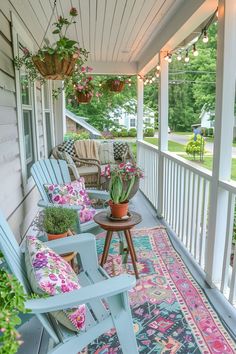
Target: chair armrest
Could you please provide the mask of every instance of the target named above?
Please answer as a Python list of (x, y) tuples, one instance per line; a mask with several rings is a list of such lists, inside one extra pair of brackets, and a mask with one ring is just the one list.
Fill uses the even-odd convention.
[(96, 245), (96, 240), (95, 236), (89, 233), (82, 233), (84, 234), (79, 234), (47, 242), (45, 244), (59, 254), (67, 253), (71, 252), (75, 252), (79, 253), (81, 262), (82, 268), (88, 270), (93, 270), (98, 268), (98, 263)]
[(95, 198), (99, 198), (104, 200), (105, 201), (109, 199), (110, 198), (109, 196), (109, 192), (98, 190), (90, 190), (88, 189), (86, 190), (88, 194), (91, 199)]
[(130, 275), (125, 274), (116, 277), (110, 278), (106, 280), (90, 285), (68, 293), (60, 294), (47, 298), (29, 300), (25, 302), (25, 307), (30, 310), (34, 313), (43, 313), (66, 309), (75, 307), (81, 304), (87, 303), (95, 299), (100, 298), (107, 298), (124, 292), (129, 290), (135, 286), (136, 282), (135, 277)]
[(82, 209), (83, 208), (79, 205), (60, 204), (53, 204), (53, 203), (42, 200), (40, 200), (37, 205), (40, 207), (46, 208), (47, 207), (59, 207), (63, 208), (70, 209), (78, 211)]

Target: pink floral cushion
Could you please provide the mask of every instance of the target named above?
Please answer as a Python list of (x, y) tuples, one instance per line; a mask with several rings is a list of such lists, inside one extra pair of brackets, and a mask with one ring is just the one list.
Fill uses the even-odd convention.
[(60, 204), (79, 205), (83, 207), (80, 211), (80, 222), (83, 223), (92, 220), (96, 212), (94, 208), (91, 207), (91, 202), (89, 198), (88, 194), (85, 188), (84, 179), (85, 178), (81, 177), (77, 180), (66, 184), (60, 185), (62, 184), (45, 184), (44, 187), (48, 195), (50, 201), (55, 204)]
[[(28, 236), (26, 242), (25, 260), (28, 277), (33, 291), (38, 294), (47, 294), (51, 296), (62, 293), (70, 292), (74, 290), (80, 289), (77, 276), (71, 267), (67, 262), (34, 236)], [(58, 321), (68, 328), (75, 331), (83, 330), (85, 326), (86, 305), (80, 305), (76, 308), (60, 311), (55, 311), (51, 313)]]

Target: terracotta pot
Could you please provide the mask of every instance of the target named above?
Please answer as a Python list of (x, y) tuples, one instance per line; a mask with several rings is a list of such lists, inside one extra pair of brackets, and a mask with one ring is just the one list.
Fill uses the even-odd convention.
[(72, 75), (76, 62), (79, 56), (78, 54), (75, 54), (67, 58), (60, 60), (56, 53), (51, 55), (47, 53), (46, 52), (44, 59), (44, 61), (40, 60), (40, 59), (37, 55), (32, 57), (34, 64), (41, 75), (47, 79), (56, 80), (63, 80), (63, 79)]
[(116, 80), (112, 80), (114, 81), (109, 81), (109, 85), (110, 91), (117, 92), (121, 92), (123, 90), (124, 86), (124, 82), (122, 81)]
[(112, 217), (117, 218), (121, 218), (127, 215), (128, 213), (128, 207), (129, 203), (128, 202), (117, 204), (116, 204), (111, 201), (109, 201), (109, 205), (111, 210), (111, 213)]
[(92, 97), (91, 95), (82, 93), (83, 92), (77, 92), (76, 94), (78, 102), (81, 104), (86, 104), (90, 102)]
[(49, 234), (48, 232), (48, 239), (49, 241), (58, 239), (63, 238), (68, 236), (68, 231), (62, 234)]

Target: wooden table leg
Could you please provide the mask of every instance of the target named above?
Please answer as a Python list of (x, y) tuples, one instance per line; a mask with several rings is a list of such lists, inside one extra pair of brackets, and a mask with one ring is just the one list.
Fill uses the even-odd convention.
[(130, 230), (125, 230), (124, 232), (128, 246), (131, 257), (134, 270), (137, 280), (139, 277), (139, 276), (136, 264), (136, 255), (133, 244), (130, 232), (128, 231)]
[(112, 238), (113, 231), (107, 231), (105, 242), (104, 248), (101, 261), (101, 266), (103, 266), (107, 259), (108, 254), (111, 240)]
[(133, 244), (133, 241), (132, 236), (130, 230), (127, 230), (128, 233), (130, 237), (130, 242), (131, 240), (133, 250), (135, 257), (136, 262), (138, 262), (138, 261), (135, 248)]

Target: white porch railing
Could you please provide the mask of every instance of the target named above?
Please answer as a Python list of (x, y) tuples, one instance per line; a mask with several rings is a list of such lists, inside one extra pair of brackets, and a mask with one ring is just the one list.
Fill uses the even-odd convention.
[[(159, 152), (157, 147), (142, 141), (138, 141), (137, 145), (138, 161), (139, 166), (144, 170), (145, 178), (141, 181), (140, 188), (156, 210), (158, 206), (158, 169), (159, 159), (163, 158), (163, 208), (162, 213), (165, 220), (200, 266), (204, 271), (206, 252), (206, 248), (208, 225), (209, 197), (211, 183), (212, 179), (211, 172), (184, 159), (170, 152)], [(222, 274), (220, 284), (215, 284), (231, 303), (235, 305), (236, 297), (236, 249), (234, 252), (234, 261), (231, 256), (234, 218), (236, 187), (236, 183), (232, 183), (220, 182), (218, 186), (228, 192), (228, 209), (226, 226), (225, 231), (227, 236), (225, 244), (222, 244), (222, 252), (224, 252), (224, 259), (222, 267)]]

